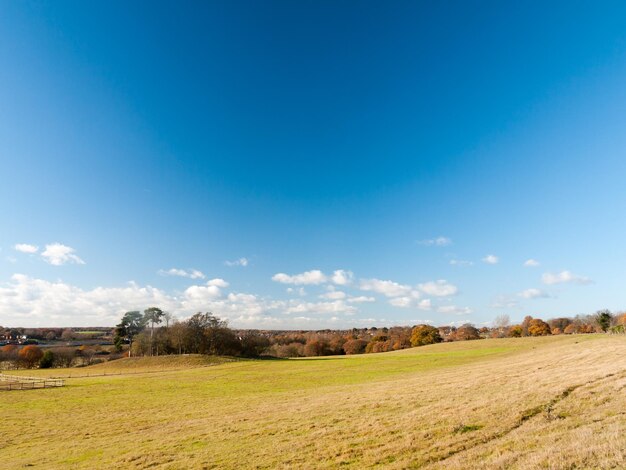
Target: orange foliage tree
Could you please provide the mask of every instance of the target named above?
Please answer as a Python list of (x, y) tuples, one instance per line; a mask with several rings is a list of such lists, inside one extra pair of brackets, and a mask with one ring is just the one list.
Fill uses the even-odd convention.
[(528, 329), (528, 334), (531, 336), (541, 336), (550, 335), (551, 333), (550, 327), (547, 323), (540, 319), (533, 319), (529, 322)]
[(367, 341), (360, 339), (350, 339), (344, 343), (343, 348), (344, 352), (348, 355), (356, 354), (360, 354), (364, 353), (367, 345)]
[(443, 341), (441, 337), (437, 328), (427, 325), (419, 325), (413, 328), (411, 336), (411, 345), (415, 347), (415, 346), (419, 346), (437, 343)]
[(29, 345), (22, 348), (19, 352), (19, 356), (20, 360), (26, 368), (32, 368), (37, 365), (43, 356), (43, 351), (37, 346), (33, 345)]
[(571, 334), (576, 333), (576, 327), (574, 324), (570, 324), (565, 327), (564, 332), (566, 334)]

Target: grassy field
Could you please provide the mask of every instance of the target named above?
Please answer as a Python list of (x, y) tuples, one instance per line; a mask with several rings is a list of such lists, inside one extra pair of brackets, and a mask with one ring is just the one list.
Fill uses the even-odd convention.
[[(443, 344), (389, 353), (312, 359), (237, 361), (215, 364), (215, 359), (194, 357), (123, 360), (79, 370), (84, 375), (106, 371), (110, 375), (68, 379), (66, 388), (0, 393), (0, 461), (3, 468), (238, 468), (571, 468), (626, 468), (626, 338), (622, 336), (579, 335), (554, 337), (489, 340)], [(51, 376), (68, 374), (64, 371), (37, 371)]]

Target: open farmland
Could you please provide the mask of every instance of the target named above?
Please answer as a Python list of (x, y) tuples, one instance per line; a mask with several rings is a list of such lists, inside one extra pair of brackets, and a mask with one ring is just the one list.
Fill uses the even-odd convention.
[[(152, 371), (124, 359), (117, 363), (119, 375), (67, 379), (65, 388), (3, 393), (0, 397), (0, 409), (3, 419), (0, 460), (5, 468), (256, 468), (445, 468), (592, 468), (622, 468), (626, 463), (626, 341), (623, 336), (580, 335), (570, 336), (472, 341), (434, 345), (389, 353), (308, 359), (241, 361), (210, 365), (199, 359), (181, 358), (182, 370), (155, 361)], [(61, 376), (64, 371), (38, 371)], [(110, 363), (106, 370), (112, 373), (116, 363)], [(97, 372), (101, 366), (81, 370)]]

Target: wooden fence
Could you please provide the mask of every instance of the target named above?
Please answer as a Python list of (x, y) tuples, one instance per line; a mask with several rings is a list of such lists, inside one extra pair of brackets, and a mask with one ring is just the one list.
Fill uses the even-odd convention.
[(0, 391), (21, 390), (27, 390), (45, 388), (62, 387), (66, 383), (61, 379), (57, 379), (37, 377), (33, 377), (19, 376), (0, 374)]

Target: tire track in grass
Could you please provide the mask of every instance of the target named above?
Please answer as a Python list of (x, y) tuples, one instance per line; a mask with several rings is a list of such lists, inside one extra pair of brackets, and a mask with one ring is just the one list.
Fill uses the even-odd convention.
[[(440, 463), (463, 452), (471, 450), (506, 436), (512, 432), (518, 429), (533, 418), (543, 413), (548, 420), (558, 419), (550, 414), (556, 405), (570, 396), (577, 389), (598, 383), (604, 380), (618, 375), (618, 373), (610, 373), (598, 378), (582, 383), (570, 386), (544, 404), (533, 407), (523, 411), (515, 424), (508, 428), (501, 431), (485, 437), (472, 444), (463, 445), (450, 451), (443, 455), (432, 457), (421, 463), (415, 466), (420, 467)], [(621, 378), (626, 377), (626, 372), (622, 372), (619, 376)]]

